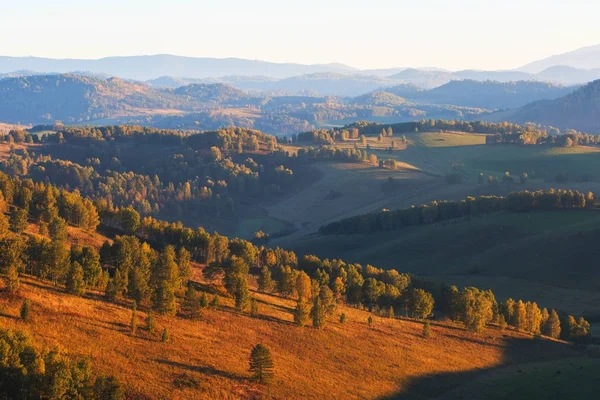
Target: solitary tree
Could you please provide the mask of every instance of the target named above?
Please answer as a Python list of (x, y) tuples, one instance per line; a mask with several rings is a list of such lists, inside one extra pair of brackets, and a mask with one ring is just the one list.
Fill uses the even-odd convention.
[(25, 299), (21, 307), (20, 312), (20, 316), (22, 320), (28, 321), (30, 318), (30, 301), (29, 299)]
[(166, 343), (170, 340), (170, 338), (169, 333), (167, 328), (165, 327), (163, 330), (161, 337), (161, 342)]
[(270, 351), (267, 347), (261, 344), (257, 344), (251, 351), (250, 362), (250, 366), (249, 371), (252, 373), (251, 380), (262, 384), (268, 384), (273, 378), (274, 374), (273, 370), (274, 366)]

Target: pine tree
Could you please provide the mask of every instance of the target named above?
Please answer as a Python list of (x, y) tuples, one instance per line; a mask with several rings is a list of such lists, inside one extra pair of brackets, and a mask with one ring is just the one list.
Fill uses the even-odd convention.
[(265, 265), (261, 269), (260, 275), (258, 279), (258, 289), (263, 292), (271, 292), (273, 289), (275, 285), (273, 280), (272, 279), (271, 271), (269, 267)]
[(6, 289), (9, 294), (13, 294), (17, 292), (20, 286), (19, 274), (15, 265), (14, 264), (10, 264), (7, 269), (5, 279)]
[(202, 292), (201, 296), (200, 294), (199, 303), (201, 308), (207, 308), (209, 305), (209, 301), (207, 296), (205, 292)]
[(304, 302), (299, 298), (297, 301), (295, 310), (294, 311), (294, 320), (295, 324), (301, 327), (305, 326), (308, 322), (310, 315), (310, 308), (308, 304)]
[(250, 365), (249, 372), (252, 372), (251, 380), (262, 384), (267, 384), (271, 382), (274, 376), (274, 371), (273, 373), (274, 365), (270, 351), (267, 347), (261, 344), (257, 344), (252, 350), (250, 357)]
[(257, 302), (255, 298), (251, 298), (250, 303), (250, 307), (251, 311), (250, 312), (252, 316), (256, 316), (259, 314), (259, 310)]
[(200, 300), (195, 289), (192, 284), (188, 284), (188, 286), (184, 297), (183, 310), (189, 317), (191, 319), (199, 319), (201, 316), (201, 309)]
[(241, 311), (244, 311), (247, 307), (249, 303), (250, 298), (249, 294), (247, 276), (239, 276), (237, 282), (236, 287), (236, 291), (234, 292), (235, 302), (236, 308)]
[(561, 322), (559, 317), (556, 311), (552, 310), (549, 316), (547, 323), (547, 328), (546, 335), (553, 338), (557, 339), (560, 337), (561, 331)]
[(28, 214), (27, 210), (20, 208), (16, 208), (11, 212), (10, 219), (10, 227), (13, 232), (17, 233), (21, 233), (27, 229), (28, 223)]
[(527, 313), (525, 304), (520, 300), (515, 303), (514, 308), (513, 317), (513, 321), (512, 325), (515, 326), (519, 330), (525, 330), (527, 326)]
[(341, 324), (345, 324), (347, 318), (345, 313), (342, 313), (340, 316), (340, 322)]
[(67, 292), (80, 296), (85, 295), (85, 285), (83, 267), (76, 261), (72, 263), (66, 278), (66, 284), (65, 284)]
[(370, 314), (367, 320), (369, 328), (370, 327), (373, 325), (373, 318)]
[(211, 307), (216, 308), (220, 306), (220, 299), (218, 295), (214, 295), (212, 300), (210, 304)]
[(161, 335), (161, 342), (165, 343), (169, 342), (170, 338), (169, 333), (167, 328), (165, 327)]
[(163, 281), (155, 292), (153, 299), (153, 306), (156, 311), (161, 314), (166, 315), (175, 315), (177, 310), (177, 306), (176, 299), (173, 289), (172, 285), (167, 281)]
[(430, 338), (432, 335), (431, 325), (430, 325), (429, 321), (426, 321), (423, 326), (423, 330), (422, 335), (424, 338)]
[(114, 283), (114, 278), (113, 280), (112, 278), (108, 280), (105, 291), (105, 296), (108, 300), (113, 302), (116, 301), (117, 297), (117, 292), (116, 287)]
[(25, 299), (21, 307), (20, 311), (20, 315), (21, 319), (25, 321), (29, 321), (30, 319), (30, 310), (31, 304), (29, 299)]
[(146, 329), (149, 333), (153, 334), (155, 332), (156, 328), (156, 322), (153, 311), (151, 309), (147, 314), (145, 321), (146, 325)]

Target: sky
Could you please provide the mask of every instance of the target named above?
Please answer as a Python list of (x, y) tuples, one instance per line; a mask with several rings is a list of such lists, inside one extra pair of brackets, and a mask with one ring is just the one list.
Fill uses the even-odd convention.
[(596, 23), (600, 10), (600, 1), (590, 0), (411, 0), (168, 0), (0, 0), (0, 56), (32, 56), (56, 58), (99, 58), (109, 56), (168, 54), (196, 57), (232, 57), (309, 64), (338, 62), (362, 69), (401, 67), (438, 67), (452, 70), (469, 69), (512, 69), (541, 58), (586, 46), (600, 44), (600, 24)]

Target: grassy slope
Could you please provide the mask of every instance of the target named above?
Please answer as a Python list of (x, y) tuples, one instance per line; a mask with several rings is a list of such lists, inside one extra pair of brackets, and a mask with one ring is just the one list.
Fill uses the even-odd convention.
[[(266, 398), (368, 398), (404, 396), (411, 398), (433, 398), (487, 376), (489, 372), (505, 366), (529, 364), (538, 360), (588, 357), (566, 345), (549, 341), (535, 342), (527, 335), (490, 328), (482, 335), (472, 335), (457, 325), (434, 323), (432, 339), (421, 339), (422, 323), (414, 321), (376, 318), (373, 328), (366, 324), (367, 312), (343, 307), (336, 312), (347, 312), (347, 325), (332, 322), (323, 331), (293, 326), (290, 312), (294, 301), (263, 294), (255, 294), (260, 305), (260, 315), (254, 318), (232, 310), (230, 301), (225, 300), (220, 310), (207, 310), (201, 322), (177, 318), (158, 318), (158, 328), (168, 327), (172, 339), (170, 343), (160, 343), (158, 337), (140, 329), (137, 337), (131, 337), (128, 330), (131, 315), (127, 305), (110, 304), (94, 293), (82, 298), (74, 297), (35, 279), (25, 279), (18, 297), (4, 303), (0, 319), (0, 325), (27, 330), (45, 345), (61, 344), (71, 355), (90, 356), (99, 372), (118, 374), (132, 392), (145, 393), (154, 398), (254, 398), (262, 395)], [(247, 364), (250, 348), (259, 341), (271, 348), (276, 365), (276, 379), (272, 386), (264, 388), (248, 382)], [(25, 323), (16, 319), (22, 298), (29, 298), (33, 303), (33, 322)], [(197, 389), (177, 389), (172, 381), (184, 372), (200, 380)], [(140, 327), (145, 314), (142, 309), (138, 315)]]
[(537, 212), (528, 214), (500, 213), (467, 221), (410, 228), (396, 231), (354, 235), (312, 236), (296, 241), (294, 249), (300, 253), (312, 252), (325, 257), (343, 257), (346, 261), (368, 263), (381, 267), (391, 267), (462, 286), (473, 285), (492, 289), (501, 297), (511, 296), (537, 300), (543, 306), (555, 307), (572, 312), (600, 311), (599, 275), (594, 262), (599, 256), (596, 244), (600, 236), (600, 232), (597, 227), (600, 222), (600, 213), (595, 211), (574, 210), (566, 212)]

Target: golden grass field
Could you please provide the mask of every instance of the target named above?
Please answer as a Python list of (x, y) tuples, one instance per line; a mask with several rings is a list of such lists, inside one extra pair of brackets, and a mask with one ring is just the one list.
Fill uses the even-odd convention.
[[(387, 319), (376, 317), (372, 328), (367, 325), (368, 312), (340, 306), (332, 320), (336, 321), (342, 311), (349, 317), (345, 325), (332, 321), (322, 330), (294, 327), (291, 312), (294, 301), (271, 295), (254, 293), (259, 305), (259, 315), (254, 317), (233, 310), (229, 299), (223, 299), (220, 309), (208, 309), (199, 322), (176, 317), (158, 318), (158, 331), (167, 326), (172, 340), (168, 343), (159, 342), (159, 333), (152, 335), (142, 329), (132, 338), (129, 329), (131, 314), (128, 304), (106, 303), (98, 293), (92, 293), (83, 298), (76, 297), (37, 279), (24, 278), (18, 297), (3, 301), (0, 325), (27, 331), (43, 346), (61, 345), (70, 355), (90, 357), (99, 373), (117, 374), (131, 393), (141, 393), (156, 399), (226, 398), (331, 399), (377, 398), (409, 395), (413, 398), (436, 398), (450, 390), (456, 390), (478, 378), (484, 378), (497, 369), (517, 364), (521, 366), (544, 360), (589, 357), (569, 345), (547, 340), (536, 342), (528, 335), (491, 327), (480, 335), (468, 333), (457, 324), (433, 322), (433, 337), (426, 339), (421, 337), (422, 322), (403, 319)], [(248, 359), (251, 348), (258, 343), (263, 343), (271, 349), (276, 367), (276, 378), (270, 386), (265, 387), (248, 382)], [(23, 297), (32, 300), (33, 321), (25, 322), (16, 319)], [(173, 381), (184, 372), (199, 381), (198, 388), (177, 389)], [(143, 327), (144, 310), (138, 313), (138, 326)], [(420, 380), (436, 377), (423, 386)]]

